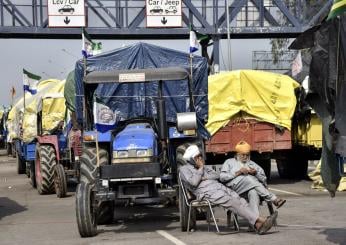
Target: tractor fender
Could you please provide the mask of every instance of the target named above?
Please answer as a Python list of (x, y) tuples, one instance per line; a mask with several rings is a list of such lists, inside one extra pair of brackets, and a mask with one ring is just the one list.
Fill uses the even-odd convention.
[(38, 140), (39, 144), (48, 144), (53, 146), (55, 150), (56, 156), (56, 160), (59, 161), (60, 161), (60, 157), (59, 148), (58, 139), (56, 135), (45, 135), (43, 136), (38, 136), (37, 138), (37, 142)]

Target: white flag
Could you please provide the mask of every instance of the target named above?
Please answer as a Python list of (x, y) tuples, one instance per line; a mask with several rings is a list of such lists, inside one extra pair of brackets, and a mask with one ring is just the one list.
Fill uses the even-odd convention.
[(32, 94), (36, 94), (37, 92), (37, 85), (41, 77), (32, 73), (28, 72), (27, 70), (23, 69), (23, 82), (24, 92), (27, 91), (31, 93)]
[(94, 104), (94, 121), (96, 129), (101, 132), (105, 132), (114, 128), (116, 121), (116, 116), (114, 112), (107, 106), (98, 102), (99, 101), (95, 101)]
[(82, 37), (82, 53), (85, 58), (91, 57), (91, 56), (99, 54), (102, 52), (102, 43), (100, 42), (97, 43), (93, 42), (87, 32), (83, 28)]

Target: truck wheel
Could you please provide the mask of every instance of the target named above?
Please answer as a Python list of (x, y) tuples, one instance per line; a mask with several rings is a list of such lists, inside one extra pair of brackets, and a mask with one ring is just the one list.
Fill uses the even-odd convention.
[(25, 172), (26, 167), (25, 165), (25, 161), (20, 157), (18, 153), (15, 154), (17, 154), (16, 158), (17, 156), (17, 173), (20, 174), (24, 174)]
[(61, 198), (66, 197), (67, 189), (67, 182), (65, 172), (63, 167), (62, 164), (56, 164), (54, 168), (54, 183), (55, 191), (57, 195), (58, 198)]
[(35, 170), (35, 163), (33, 160), (30, 164), (30, 183), (34, 189), (35, 187), (36, 189), (36, 185)]
[(276, 159), (278, 172), (281, 179), (282, 178), (291, 178), (292, 176), (292, 174), (289, 168), (289, 160), (287, 159)]
[(259, 160), (255, 161), (258, 165), (262, 167), (264, 171), (268, 181), (269, 179), (270, 181), (271, 173), (271, 159), (261, 159), (263, 160)]
[(54, 193), (54, 168), (56, 164), (56, 156), (55, 151), (53, 147), (49, 145), (39, 145), (36, 149), (35, 173), (36, 177), (36, 182), (38, 193), (42, 195), (43, 194), (49, 194)]
[[(97, 159), (96, 148), (83, 148), (83, 150), (82, 154), (80, 158), (80, 182), (84, 182), (86, 183), (93, 184), (94, 183), (97, 176)], [(100, 166), (109, 164), (108, 163), (108, 154), (106, 150), (99, 148), (99, 154)]]
[(296, 169), (294, 177), (297, 179), (305, 179), (307, 178), (308, 166), (308, 160), (306, 159), (297, 159), (295, 169)]
[(77, 222), (79, 233), (81, 237), (91, 237), (96, 235), (97, 233), (97, 225), (95, 215), (96, 212), (93, 209), (93, 198), (91, 189), (91, 185), (88, 183), (82, 182), (78, 184), (76, 191), (76, 214)]
[(107, 202), (102, 202), (99, 207), (99, 210), (97, 218), (97, 224), (101, 224), (103, 225), (112, 223), (114, 215), (114, 202), (112, 201), (105, 201)]
[(308, 161), (307, 159), (299, 159), (291, 157), (288, 157), (280, 159), (276, 159), (278, 171), (281, 178), (294, 179), (302, 179), (306, 178), (307, 175)]

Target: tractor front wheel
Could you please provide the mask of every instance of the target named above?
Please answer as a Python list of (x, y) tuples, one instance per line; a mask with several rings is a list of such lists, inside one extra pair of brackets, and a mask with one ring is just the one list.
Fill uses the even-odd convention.
[(78, 229), (81, 237), (94, 237), (97, 233), (97, 228), (96, 213), (93, 209), (94, 206), (93, 203), (92, 187), (89, 183), (81, 182), (77, 185), (76, 194), (76, 214)]
[(67, 189), (67, 182), (65, 172), (62, 164), (56, 164), (54, 168), (54, 181), (55, 191), (58, 198), (61, 198), (66, 197)]

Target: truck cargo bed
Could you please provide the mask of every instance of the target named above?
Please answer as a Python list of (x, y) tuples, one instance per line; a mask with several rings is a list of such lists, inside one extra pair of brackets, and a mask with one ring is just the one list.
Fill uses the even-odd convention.
[(272, 152), (276, 150), (284, 150), (292, 148), (291, 137), (291, 132), (285, 128), (280, 130), (273, 124), (265, 122), (261, 122), (254, 119), (241, 119), (243, 120), (235, 119), (237, 120), (232, 120), (224, 127), (212, 136), (211, 140), (206, 142), (206, 153), (222, 154), (232, 152), (234, 152), (234, 147), (239, 141), (244, 140), (248, 142), (252, 146), (252, 151), (256, 151), (260, 153), (268, 152)]

